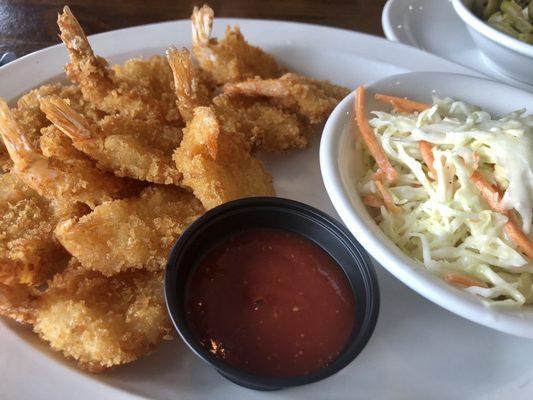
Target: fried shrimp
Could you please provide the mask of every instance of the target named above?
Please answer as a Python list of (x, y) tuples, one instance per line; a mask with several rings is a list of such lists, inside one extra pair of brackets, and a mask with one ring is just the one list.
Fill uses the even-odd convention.
[(65, 257), (66, 253), (55, 239), (53, 233), (58, 221), (57, 211), (52, 203), (39, 195), (32, 189), (26, 185), (11, 171), (0, 176), (0, 282), (10, 286), (19, 284), (32, 285), (37, 285), (42, 283), (63, 267), (61, 260)]
[[(286, 112), (271, 104), (267, 100), (254, 98), (245, 98), (241, 96), (230, 96), (222, 94), (213, 99), (213, 105), (222, 125), (224, 131), (239, 136), (250, 145), (252, 150), (262, 150), (278, 152), (307, 147), (313, 128), (296, 115)], [(188, 122), (193, 118), (193, 112), (196, 107), (210, 104), (210, 93), (208, 87), (193, 64), (190, 54), (187, 49), (179, 50), (171, 48), (167, 51), (167, 57), (174, 74), (177, 104), (183, 119)]]
[(297, 115), (285, 111), (263, 99), (253, 99), (240, 96), (230, 96), (222, 94), (213, 99), (213, 104), (224, 131), (233, 133), (249, 144), (252, 151), (262, 150), (269, 152), (284, 152), (307, 147), (315, 128)]
[(233, 31), (228, 25), (225, 36), (222, 40), (210, 38), (214, 16), (213, 10), (205, 4), (202, 8), (195, 7), (192, 14), (192, 51), (201, 68), (206, 71), (215, 83), (220, 84), (237, 81), (258, 76), (262, 78), (274, 78), (282, 75), (282, 70), (271, 55), (258, 48), (247, 43), (242, 34), (239, 27), (235, 26)]
[(43, 339), (47, 341), (54, 350), (62, 352), (66, 357), (75, 359), (81, 368), (94, 372), (136, 360), (140, 356), (150, 353), (162, 340), (171, 338), (171, 327), (164, 304), (162, 289), (162, 274), (145, 271), (127, 272), (108, 278), (98, 273), (77, 268), (73, 265), (64, 272), (56, 275), (46, 290), (35, 302), (33, 329)]
[(99, 117), (99, 112), (92, 108), (90, 104), (83, 99), (80, 89), (76, 86), (72, 85), (63, 85), (59, 83), (55, 83), (42, 86), (32, 90), (20, 97), (11, 111), (14, 118), (20, 127), (26, 134), (28, 138), (35, 148), (39, 149), (39, 139), (41, 134), (41, 130), (50, 124), (40, 107), (39, 98), (48, 96), (56, 95), (68, 101), (71, 106), (79, 112), (84, 114), (90, 119), (95, 119)]
[(298, 113), (304, 116), (309, 122), (314, 124), (323, 122), (329, 115), (338, 102), (349, 93), (349, 89), (334, 85), (326, 81), (320, 81), (305, 77), (292, 73), (288, 73), (277, 79), (267, 79), (263, 80), (255, 79), (243, 82), (229, 83), (224, 86), (224, 92), (230, 95), (235, 95), (270, 98), (273, 103), (284, 108)]
[(150, 95), (143, 86), (133, 84), (125, 79), (119, 79), (112, 69), (108, 67), (107, 61), (95, 55), (83, 30), (69, 8), (65, 6), (62, 14), (59, 14), (57, 22), (61, 32), (60, 36), (67, 49), (70, 61), (66, 68), (67, 75), (71, 81), (79, 85), (85, 99), (91, 103), (95, 108), (110, 114), (121, 114), (133, 118), (149, 119), (151, 118), (172, 120), (175, 114), (167, 115), (164, 101)]
[(98, 271), (105, 275), (110, 276), (124, 270), (134, 268), (143, 268), (151, 270), (161, 269), (165, 265), (171, 246), (186, 227), (205, 211), (199, 201), (191, 194), (182, 189), (171, 186), (152, 186), (145, 189), (139, 197), (109, 202), (95, 208), (91, 213), (79, 218), (75, 218), (64, 222), (57, 227), (56, 234), (61, 244), (74, 256), (79, 260), (84, 268)]
[(207, 85), (201, 80), (198, 72), (192, 62), (189, 51), (185, 48), (181, 50), (172, 47), (167, 50), (167, 55), (168, 63), (172, 69), (177, 100), (177, 106), (184, 121), (189, 122), (193, 117), (193, 112), (196, 107), (209, 105), (211, 98), (211, 94)]
[(6, 148), (5, 147), (2, 141), (0, 141), (0, 175), (10, 170), (12, 166), (12, 163)]
[(91, 207), (116, 198), (125, 187), (123, 180), (111, 174), (100, 171), (91, 160), (79, 157), (72, 158), (67, 161), (54, 157), (46, 158), (42, 153), (38, 152), (25, 133), (21, 130), (4, 101), (0, 99), (0, 132), (14, 165), (13, 171), (29, 186), (42, 196), (52, 199), (69, 199), (74, 202), (82, 202)]
[(162, 184), (181, 184), (181, 175), (172, 161), (172, 152), (181, 142), (181, 129), (167, 125), (163, 125), (157, 120), (136, 120), (121, 116), (107, 116), (97, 122), (93, 122), (78, 113), (63, 100), (56, 96), (52, 96), (41, 100), (41, 106), (47, 117), (52, 123), (72, 140), (73, 146), (95, 160), (100, 168), (112, 172), (119, 177), (127, 177)]
[(4, 316), (13, 319), (22, 324), (30, 324), (34, 322), (35, 314), (35, 301), (40, 293), (37, 289), (29, 286), (20, 284), (6, 285), (0, 282), (0, 316)]
[(214, 110), (208, 107), (199, 107), (194, 110), (194, 117), (184, 130), (184, 137), (180, 147), (174, 152), (174, 159), (178, 168), (183, 174), (183, 184), (191, 188), (196, 197), (200, 200), (206, 209), (210, 209), (218, 205), (237, 198), (257, 196), (275, 196), (271, 175), (266, 172), (261, 162), (249, 154), (247, 146), (235, 136), (223, 131)]
[(86, 155), (75, 148), (72, 144), (71, 140), (56, 127), (53, 125), (49, 125), (41, 130), (41, 135), (39, 139), (40, 148), (43, 155), (48, 158), (53, 157), (63, 161), (68, 161), (74, 159), (87, 159)]

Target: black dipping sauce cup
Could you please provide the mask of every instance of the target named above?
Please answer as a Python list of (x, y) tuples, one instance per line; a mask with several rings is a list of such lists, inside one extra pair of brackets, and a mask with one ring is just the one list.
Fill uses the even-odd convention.
[[(287, 199), (268, 197), (256, 197), (237, 200), (222, 205), (210, 210), (188, 227), (175, 244), (171, 252), (165, 275), (165, 297), (169, 314), (178, 333), (193, 352), (229, 380), (242, 386), (257, 390), (273, 390), (308, 384), (329, 377), (349, 364), (362, 351), (373, 332), (379, 312), (379, 292), (377, 280), (369, 256), (346, 228), (330, 216), (308, 205)], [(344, 272), (349, 282), (355, 301), (355, 314), (354, 328), (344, 348), (336, 359), (323, 368), (305, 375), (282, 378), (256, 375), (235, 368), (213, 354), (201, 345), (188, 326), (185, 304), (186, 289), (191, 273), (203, 257), (215, 246), (233, 234), (255, 228), (277, 229), (298, 234), (310, 240), (327, 252)]]

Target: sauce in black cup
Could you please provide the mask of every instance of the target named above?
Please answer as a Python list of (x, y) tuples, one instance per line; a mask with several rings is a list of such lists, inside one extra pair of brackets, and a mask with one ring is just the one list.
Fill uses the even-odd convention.
[(259, 390), (271, 390), (310, 383), (330, 376), (350, 363), (362, 350), (372, 334), (378, 315), (379, 297), (377, 281), (368, 256), (347, 230), (334, 219), (305, 204), (278, 198), (251, 198), (233, 201), (211, 210), (191, 225), (176, 243), (171, 253), (165, 277), (165, 295), (170, 316), (181, 337), (196, 354), (214, 366), (222, 375), (240, 385)]

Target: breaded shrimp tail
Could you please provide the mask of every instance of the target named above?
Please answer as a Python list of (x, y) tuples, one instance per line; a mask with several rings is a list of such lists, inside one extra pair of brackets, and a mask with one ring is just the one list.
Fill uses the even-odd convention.
[(222, 131), (214, 109), (207, 107), (199, 107), (194, 110), (194, 117), (185, 128), (183, 141), (174, 154), (174, 159), (178, 168), (183, 174), (183, 184), (189, 186), (207, 210), (218, 205), (237, 198), (257, 196), (271, 196), (275, 195), (271, 175), (265, 171), (261, 162), (249, 154), (248, 146), (235, 136)]
[(297, 112), (303, 116), (311, 123), (316, 124), (325, 121), (333, 109), (339, 102), (343, 98), (349, 93), (349, 89), (334, 85), (327, 81), (320, 81), (298, 75), (292, 73), (288, 73), (277, 79), (269, 79), (263, 80), (255, 79), (243, 82), (229, 83), (224, 86), (224, 92), (230, 95), (235, 95), (255, 97), (263, 97), (270, 98), (275, 104), (292, 111)]
[(74, 110), (62, 99), (56, 96), (51, 96), (41, 100), (41, 107), (47, 117), (55, 126), (72, 140), (73, 146), (96, 161), (100, 168), (112, 172), (117, 176), (126, 177), (157, 183), (178, 185), (181, 181), (181, 176), (172, 161), (172, 153), (181, 141), (181, 130), (175, 127), (164, 125), (155, 120), (138, 120), (116, 115), (108, 116), (97, 122), (92, 122)]
[(274, 78), (280, 76), (283, 70), (278, 65), (272, 56), (260, 49), (247, 43), (237, 25), (232, 32), (228, 25), (225, 36), (222, 40), (210, 39), (211, 30), (215, 13), (209, 6), (205, 5), (200, 8), (195, 7), (191, 17), (192, 25), (193, 53), (201, 68), (208, 73), (211, 79), (218, 84), (223, 84), (229, 82), (234, 82), (258, 76), (262, 78)]
[(177, 106), (184, 121), (189, 122), (193, 117), (193, 111), (195, 107), (208, 105), (210, 101), (210, 94), (208, 88), (199, 80), (198, 72), (192, 62), (189, 51), (185, 48), (181, 50), (172, 47), (167, 50), (167, 58), (170, 66), (173, 72), (176, 96), (177, 98)]
[(58, 16), (58, 25), (61, 32), (60, 36), (68, 51), (70, 62), (66, 68), (67, 75), (71, 81), (79, 85), (85, 99), (91, 103), (98, 109), (108, 113), (125, 115), (131, 118), (167, 120), (166, 108), (162, 101), (153, 97), (140, 85), (131, 85), (128, 81), (119, 79), (109, 67), (106, 60), (95, 55), (83, 30), (69, 8), (65, 7), (62, 14)]
[(50, 199), (67, 199), (84, 203), (93, 208), (98, 204), (116, 198), (124, 187), (124, 182), (115, 176), (101, 171), (90, 160), (82, 158), (67, 161), (63, 161), (54, 157), (47, 158), (36, 149), (27, 136), (19, 127), (5, 101), (0, 99), (0, 132), (14, 165), (14, 172), (29, 186), (41, 195)]
[(67, 74), (72, 81), (82, 85), (82, 88), (90, 98), (104, 98), (108, 92), (113, 89), (114, 84), (112, 71), (108, 68), (108, 64), (106, 60), (100, 57), (96, 57), (92, 49), (82, 28), (68, 6), (65, 6), (62, 14), (58, 15), (57, 23), (60, 29), (60, 37), (67, 49), (71, 62), (66, 67)]

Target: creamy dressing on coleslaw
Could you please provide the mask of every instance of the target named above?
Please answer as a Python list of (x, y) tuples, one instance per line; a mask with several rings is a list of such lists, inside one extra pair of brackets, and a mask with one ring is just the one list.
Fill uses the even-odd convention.
[[(402, 211), (394, 214), (382, 206), (376, 219), (383, 230), (403, 251), (440, 276), (454, 271), (486, 284), (487, 288), (472, 286), (465, 289), (493, 303), (516, 305), (533, 302), (533, 266), (508, 238), (503, 229), (508, 220), (507, 216), (491, 210), (472, 181), (472, 172), (477, 171), (504, 192), (502, 206), (509, 210), (513, 210), (524, 232), (531, 235), (533, 204), (533, 115), (526, 116), (524, 110), (514, 112), (500, 119), (495, 119), (488, 113), (468, 104), (448, 99), (436, 99), (432, 107), (418, 114), (392, 113), (377, 111), (369, 122), (393, 166), (398, 172), (398, 179), (388, 187), (395, 205)], [(360, 148), (368, 172), (359, 182), (359, 191), (362, 195), (379, 194), (374, 181), (378, 167), (366, 149)], [(433, 177), (424, 163), (419, 146), (421, 139), (432, 144), (433, 167), (437, 176)]]

